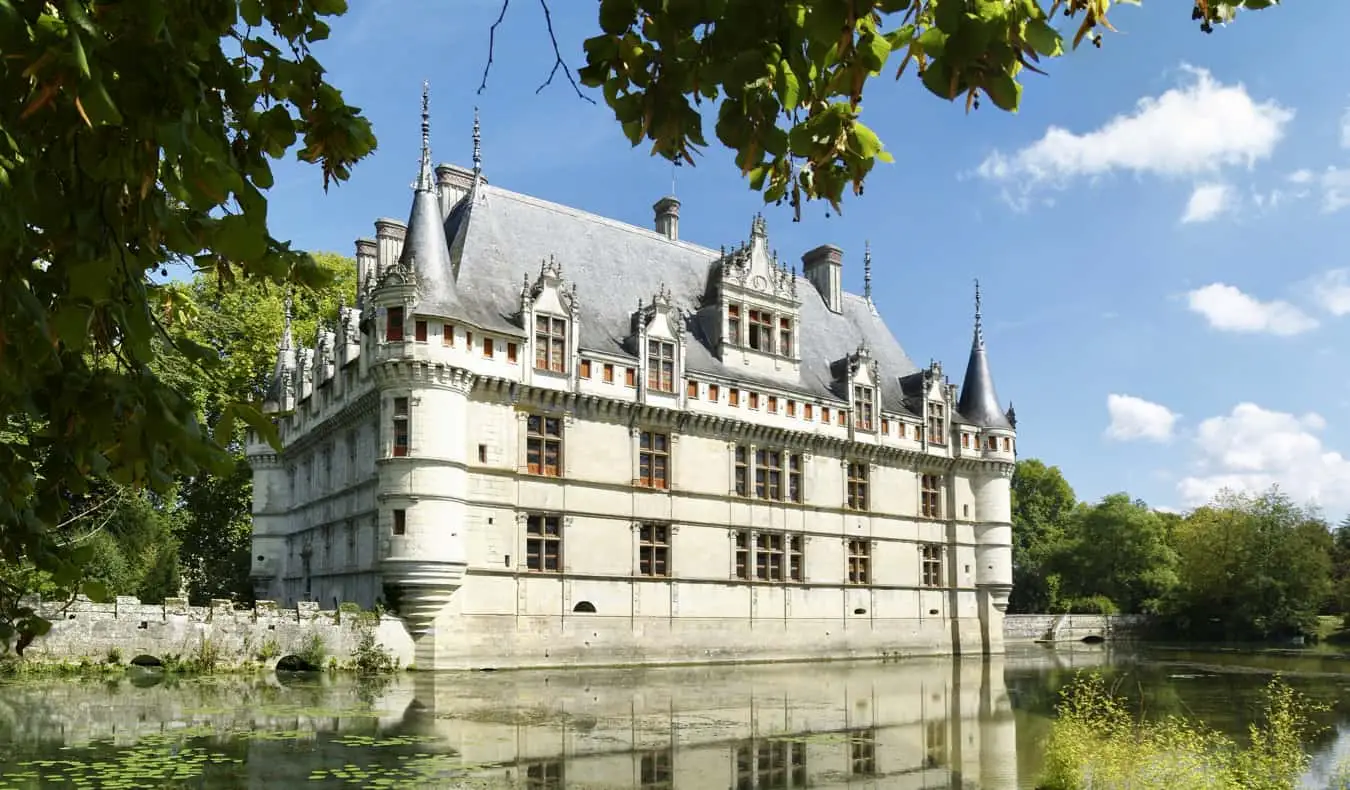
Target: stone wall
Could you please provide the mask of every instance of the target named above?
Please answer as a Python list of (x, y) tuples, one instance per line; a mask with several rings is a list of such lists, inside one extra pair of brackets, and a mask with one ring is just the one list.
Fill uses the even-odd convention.
[(1059, 615), (1047, 614), (1018, 614), (1004, 616), (1004, 638), (1006, 643), (1040, 641), (1073, 642), (1094, 637), (1106, 639), (1134, 636), (1140, 633), (1150, 620), (1146, 615), (1100, 615), (1078, 614)]
[(386, 614), (377, 620), (369, 613), (320, 610), (317, 603), (301, 603), (294, 609), (281, 609), (273, 602), (259, 601), (253, 609), (236, 609), (230, 600), (217, 600), (207, 607), (188, 606), (185, 599), (169, 598), (162, 604), (142, 604), (138, 598), (119, 596), (111, 603), (96, 603), (80, 595), (68, 606), (46, 603), (38, 606), (40, 613), (54, 624), (48, 634), (35, 640), (24, 652), (26, 658), (42, 661), (105, 662), (113, 654), (126, 664), (144, 656), (162, 662), (171, 657), (188, 660), (206, 650), (218, 651), (218, 661), (229, 664), (263, 660), (274, 666), (282, 658), (302, 653), (315, 634), (322, 640), (326, 656), (343, 663), (349, 660), (363, 633), (373, 628), (375, 640), (404, 667), (413, 661), (413, 644), (400, 619)]
[[(472, 652), (476, 642), (495, 644), (495, 649), (480, 644), (472, 661), (465, 655), (450, 663), (459, 668), (635, 663), (802, 660), (948, 653), (951, 621), (936, 630), (887, 629), (889, 652), (877, 644), (825, 639), (824, 650), (740, 653), (765, 638), (785, 643), (780, 622), (763, 634), (727, 630), (725, 621), (698, 636), (687, 630), (679, 634), (624, 629), (630, 644), (600, 638), (604, 617), (573, 617), (567, 636), (588, 637), (584, 651), (545, 627), (523, 629), (513, 622), (514, 639), (505, 639), (502, 630), (463, 616), (440, 624), (441, 641), (428, 635), (421, 660), (415, 659), (414, 642), (399, 618), (386, 614), (375, 621), (370, 613), (320, 610), (318, 603), (301, 603), (292, 610), (261, 600), (253, 609), (236, 609), (230, 601), (219, 600), (206, 607), (189, 607), (183, 599), (167, 599), (164, 604), (143, 604), (135, 597), (119, 597), (109, 603), (96, 603), (82, 596), (66, 607), (44, 603), (38, 610), (53, 623), (51, 631), (28, 646), (24, 657), (37, 661), (104, 662), (115, 653), (124, 664), (146, 656), (163, 662), (171, 658), (192, 659), (208, 645), (225, 665), (260, 660), (273, 666), (282, 658), (301, 654), (314, 634), (321, 639), (327, 656), (348, 662), (364, 631), (373, 627), (375, 640), (403, 666), (443, 663), (448, 656), (431, 657), (427, 652)], [(1140, 615), (1034, 615), (1008, 615), (1004, 622), (1004, 638), (1009, 645), (1044, 640), (1053, 630), (1052, 642), (1078, 642), (1091, 637), (1106, 639), (1137, 635), (1149, 619)], [(977, 634), (963, 634), (962, 642), (979, 639)], [(490, 651), (493, 661), (481, 660)]]

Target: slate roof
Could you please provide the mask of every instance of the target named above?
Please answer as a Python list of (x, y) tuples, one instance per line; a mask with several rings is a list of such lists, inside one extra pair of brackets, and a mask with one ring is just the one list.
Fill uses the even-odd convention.
[(724, 366), (714, 355), (715, 344), (693, 317), (704, 305), (711, 267), (720, 252), (642, 228), (479, 182), (475, 190), (455, 206), (443, 221), (456, 274), (455, 289), (462, 313), (458, 316), (485, 329), (520, 335), (518, 315), (522, 282), (527, 275), (532, 283), (542, 262), (552, 256), (561, 264), (563, 280), (577, 288), (579, 345), (583, 350), (632, 358), (624, 343), (640, 300), (648, 304), (663, 284), (671, 292), (672, 302), (692, 316), (685, 330), (686, 369), (691, 374), (755, 383), (827, 399), (841, 398), (832, 388), (831, 363), (853, 352), (865, 343), (880, 366), (882, 407), (891, 412), (905, 411), (899, 379), (917, 368), (866, 298), (845, 292), (840, 314), (831, 312), (811, 282), (799, 276), (797, 286), (802, 303), (797, 324), (802, 354), (799, 379), (750, 375), (740, 366)]
[(957, 408), (960, 413), (972, 423), (981, 427), (990, 427), (1012, 430), (1013, 426), (1001, 408), (989, 367), (984, 343), (977, 316), (977, 326)]

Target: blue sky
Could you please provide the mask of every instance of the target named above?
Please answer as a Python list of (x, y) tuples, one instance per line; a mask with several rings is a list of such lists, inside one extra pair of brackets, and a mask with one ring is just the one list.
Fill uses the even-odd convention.
[[(645, 226), (677, 174), (682, 238), (714, 247), (746, 239), (754, 212), (765, 211), (772, 245), (791, 259), (824, 242), (844, 248), (846, 288), (861, 292), (863, 240), (872, 242), (876, 302), (910, 356), (921, 365), (938, 358), (959, 383), (970, 344), (973, 278), (983, 283), (987, 337), (999, 393), (1018, 407), (1021, 454), (1058, 465), (1085, 500), (1123, 489), (1158, 506), (1185, 509), (1224, 485), (1261, 489), (1274, 481), (1338, 519), (1350, 508), (1350, 373), (1343, 342), (1350, 317), (1350, 91), (1338, 76), (1350, 73), (1350, 55), (1337, 32), (1350, 29), (1350, 2), (1295, 3), (1245, 16), (1208, 36), (1189, 20), (1189, 3), (1155, 0), (1112, 11), (1119, 33), (1051, 64), (1049, 77), (1027, 74), (1022, 111), (1014, 116), (987, 107), (970, 114), (927, 93), (912, 76), (870, 82), (863, 116), (897, 158), (873, 171), (863, 198), (848, 198), (841, 216), (813, 206), (794, 224), (788, 208), (764, 207), (719, 147), (680, 171), (628, 145), (606, 106), (580, 101), (560, 76), (536, 95), (553, 62), (540, 4), (516, 0), (498, 32), (496, 58), (484, 92), (477, 93), (499, 0), (358, 0), (316, 52), (346, 96), (372, 119), (381, 145), (347, 183), (324, 194), (317, 171), (292, 162), (278, 169), (270, 207), (273, 233), (306, 248), (351, 254), (355, 237), (372, 235), (376, 216), (405, 217), (416, 170), (420, 82), (432, 82), (433, 157), (468, 165), (473, 106), (481, 107), (485, 175), (497, 185)], [(581, 42), (596, 31), (595, 3), (554, 0), (553, 24), (568, 63), (582, 64)]]

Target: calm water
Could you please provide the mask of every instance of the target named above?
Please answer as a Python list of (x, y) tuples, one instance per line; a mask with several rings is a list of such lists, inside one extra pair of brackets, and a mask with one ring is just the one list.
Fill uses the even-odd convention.
[[(141, 670), (112, 681), (29, 681), (0, 684), (0, 787), (313, 787), (744, 788), (971, 788), (1014, 790), (1034, 787), (1055, 693), (1079, 668), (1099, 668), (1123, 680), (1120, 686), (1154, 713), (1182, 712), (1234, 733), (1243, 731), (1270, 673), (1279, 671), (1305, 693), (1333, 705), (1350, 686), (1350, 658), (1314, 652), (1215, 652), (1077, 646), (1073, 649), (1028, 648), (994, 660), (915, 660), (886, 663), (622, 670), (417, 674), (373, 683), (305, 676), (175, 680)], [(1308, 786), (1350, 752), (1349, 701), (1330, 715)]]

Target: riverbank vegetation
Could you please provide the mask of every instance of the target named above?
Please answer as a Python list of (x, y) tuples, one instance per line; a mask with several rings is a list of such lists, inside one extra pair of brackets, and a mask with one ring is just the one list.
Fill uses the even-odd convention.
[(1043, 773), (1038, 790), (1197, 790), (1213, 788), (1241, 788), (1245, 790), (1293, 790), (1310, 761), (1304, 745), (1321, 729), (1314, 718), (1326, 709), (1293, 689), (1277, 676), (1263, 690), (1260, 717), (1250, 727), (1246, 741), (1242, 743), (1199, 722), (1177, 716), (1154, 719), (1135, 715), (1127, 701), (1109, 688), (1099, 673), (1080, 675), (1061, 691), (1061, 699), (1046, 747)]
[[(284, 327), (285, 295), (281, 289), (247, 281), (222, 290), (214, 274), (200, 273), (188, 281), (167, 286), (165, 298), (174, 305), (163, 313), (168, 338), (151, 365), (156, 374), (192, 403), (205, 423), (216, 425), (214, 439), (231, 458), (225, 468), (184, 471), (166, 481), (163, 491), (155, 492), (107, 481), (95, 483), (84, 496), (72, 498), (72, 506), (58, 534), (62, 547), (80, 560), (81, 572), (76, 584), (97, 599), (126, 594), (154, 604), (181, 595), (195, 605), (207, 605), (211, 599), (228, 599), (247, 606), (254, 601), (248, 577), (250, 561), (252, 476), (244, 457), (245, 421), (226, 419), (231, 404), (262, 400)], [(292, 330), (298, 342), (312, 344), (318, 330), (336, 322), (339, 304), (355, 298), (355, 261), (335, 254), (319, 253), (312, 258), (323, 274), (323, 285), (292, 295)], [(27, 596), (59, 597), (73, 589), (70, 579), (21, 559), (0, 565), (0, 645), (21, 626), (28, 613), (18, 600)], [(203, 370), (180, 352), (189, 343), (212, 349), (219, 361)]]
[(1158, 635), (1198, 641), (1283, 641), (1327, 636), (1324, 616), (1350, 613), (1350, 518), (1332, 529), (1315, 508), (1300, 506), (1275, 487), (1260, 494), (1223, 492), (1207, 504), (1183, 515), (1159, 510), (1122, 492), (1093, 503), (1079, 502), (1059, 469), (1032, 458), (1019, 462), (1013, 480), (1014, 585), (1009, 612), (1143, 613), (1152, 615)]

